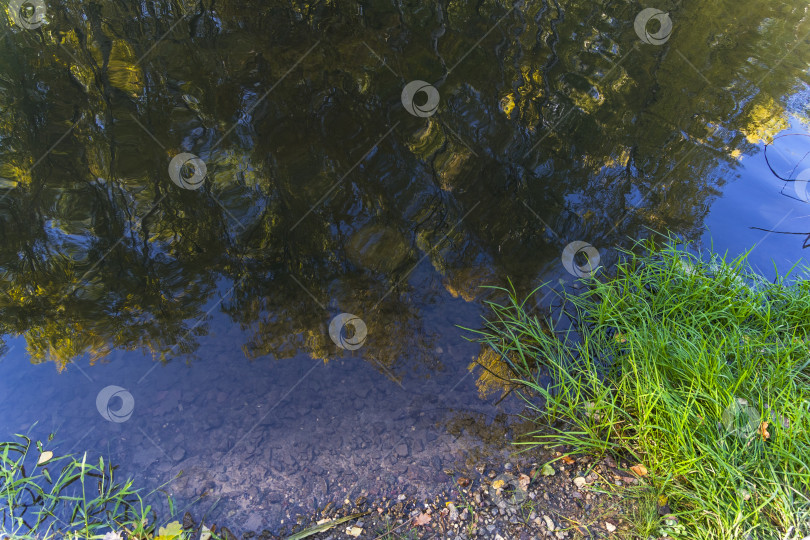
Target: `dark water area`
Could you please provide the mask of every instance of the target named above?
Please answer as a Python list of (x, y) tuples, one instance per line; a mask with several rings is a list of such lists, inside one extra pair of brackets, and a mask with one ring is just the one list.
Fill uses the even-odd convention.
[(358, 495), (426, 497), (453, 486), (444, 469), (464, 470), (491, 456), (507, 456), (522, 406), (488, 371), (473, 367), (483, 352), (460, 327), (476, 328), (497, 292), (480, 287), (513, 285), (524, 294), (548, 281), (536, 298), (539, 307), (552, 302), (551, 287), (571, 286), (597, 262), (609, 271), (619, 248), (663, 230), (732, 257), (752, 249), (749, 261), (769, 279), (803, 261), (810, 241), (810, 22), (806, 2), (615, 2), (239, 2), (204, 0), (200, 2), (38, 2), (4, 12), (0, 49), (0, 329), (5, 341), (0, 366), (0, 433), (29, 432), (43, 440), (54, 430), (53, 451), (106, 456), (148, 490), (166, 483), (181, 507), (208, 515), (237, 532), (282, 526), (295, 514)]

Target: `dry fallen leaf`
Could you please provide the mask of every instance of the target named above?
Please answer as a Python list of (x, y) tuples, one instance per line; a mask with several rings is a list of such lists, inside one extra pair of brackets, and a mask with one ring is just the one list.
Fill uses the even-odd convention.
[(45, 451), (43, 452), (42, 452), (38, 460), (37, 465), (41, 465), (47, 462), (52, 459), (54, 455), (52, 451)]
[(430, 515), (425, 513), (422, 513), (414, 519), (414, 524), (417, 525), (425, 525), (431, 521), (431, 517)]
[(764, 440), (768, 439), (770, 436), (769, 432), (767, 430), (769, 423), (767, 422), (762, 422), (757, 430), (757, 434), (759, 434), (762, 438)]
[(630, 468), (635, 474), (642, 477), (647, 475), (648, 471), (646, 467), (642, 464), (638, 464), (631, 467)]
[(566, 455), (561, 458), (561, 459), (564, 463), (570, 465), (575, 463), (575, 459), (574, 459), (567, 455)]
[(529, 476), (525, 474), (520, 474), (518, 480), (519, 485), (521, 489), (526, 490), (530, 484), (531, 480)]
[(461, 487), (465, 487), (469, 486), (470, 482), (471, 481), (467, 478), (463, 477), (459, 477), (457, 481), (458, 485)]

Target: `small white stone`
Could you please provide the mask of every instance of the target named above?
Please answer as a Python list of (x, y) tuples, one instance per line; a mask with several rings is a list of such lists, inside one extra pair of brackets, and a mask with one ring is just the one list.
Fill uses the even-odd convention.
[(609, 522), (605, 522), (605, 525), (608, 532), (612, 533), (616, 531), (617, 527), (611, 523)]
[(578, 488), (582, 488), (583, 487), (587, 484), (587, 480), (583, 477), (579, 476), (575, 478), (574, 478), (573, 482)]

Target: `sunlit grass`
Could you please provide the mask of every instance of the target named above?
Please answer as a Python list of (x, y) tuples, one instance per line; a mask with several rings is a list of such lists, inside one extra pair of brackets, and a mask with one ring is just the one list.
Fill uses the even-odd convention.
[[(523, 394), (543, 424), (524, 444), (570, 444), (576, 452), (613, 456), (646, 466), (653, 492), (662, 494), (683, 530), (679, 537), (709, 539), (802, 539), (810, 534), (810, 340), (810, 282), (781, 277), (771, 284), (749, 270), (744, 257), (729, 261), (716, 256), (699, 257), (678, 249), (671, 237), (662, 247), (647, 241), (624, 253), (613, 277), (597, 276), (584, 279), (584, 294), (561, 293), (563, 312), (555, 321), (529, 314), (526, 302), (507, 289), (508, 302), (490, 304), (492, 313), (477, 337), (506, 361), (523, 387)], [(679, 536), (678, 528), (647, 511), (637, 519), (639, 532)], [(552, 385), (540, 384), (544, 373), (551, 375)]]
[[(15, 540), (44, 540), (120, 538), (137, 539), (185, 540), (188, 534), (171, 525), (162, 531), (155, 525), (155, 515), (150, 506), (146, 505), (130, 479), (120, 484), (112, 465), (101, 457), (93, 463), (87, 461), (86, 454), (80, 457), (71, 455), (56, 456), (39, 442), (34, 443), (26, 436), (18, 434), (16, 440), (0, 443), (0, 530)], [(169, 509), (174, 509), (169, 497)]]

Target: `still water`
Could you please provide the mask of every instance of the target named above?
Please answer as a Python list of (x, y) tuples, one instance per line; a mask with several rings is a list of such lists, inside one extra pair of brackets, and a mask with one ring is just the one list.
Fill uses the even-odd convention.
[(734, 256), (753, 248), (749, 261), (769, 278), (803, 259), (810, 236), (810, 88), (810, 25), (806, 3), (797, 1), (611, 2), (594, 1), (448, 2), (70, 1), (55, 1), (6, 12), (0, 40), (0, 219), (0, 323), (5, 345), (0, 365), (0, 433), (56, 434), (54, 451), (104, 455), (149, 490), (162, 484), (197, 516), (204, 512), (236, 531), (278, 528), (288, 516), (352, 496), (430, 495), (452, 484), (444, 469), (462, 470), (508, 449), (513, 415), (521, 410), (481, 369), (469, 370), (481, 351), (457, 326), (476, 327), (494, 293), (480, 286), (513, 284), (524, 293), (547, 281), (536, 302), (549, 305), (551, 287), (570, 286), (585, 264), (570, 243), (609, 269), (619, 246), (663, 230)]

